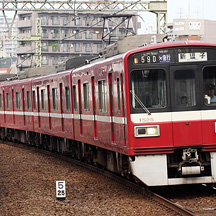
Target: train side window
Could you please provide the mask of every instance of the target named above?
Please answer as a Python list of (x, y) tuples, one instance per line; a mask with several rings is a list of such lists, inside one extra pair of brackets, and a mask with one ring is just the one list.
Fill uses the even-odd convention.
[(54, 111), (58, 111), (58, 99), (57, 88), (52, 88), (52, 93), (53, 105), (53, 109)]
[(33, 93), (33, 110), (36, 110), (36, 97), (35, 90), (31, 93)]
[(16, 92), (16, 106), (17, 110), (21, 110), (21, 93), (20, 92)]
[(121, 95), (120, 90), (120, 80), (121, 79), (117, 78), (117, 92), (118, 106), (118, 112), (121, 113), (121, 109), (120, 98), (120, 93)]
[(2, 94), (0, 94), (0, 109), (2, 109)]
[(71, 111), (71, 102), (70, 91), (70, 87), (68, 86), (66, 87), (65, 88), (66, 102), (66, 109), (67, 111)]
[(72, 88), (73, 92), (73, 105), (74, 111), (77, 111), (77, 99), (76, 98), (77, 94), (75, 93), (77, 93), (76, 89), (76, 85), (73, 85), (73, 90)]
[(102, 80), (98, 81), (98, 92), (99, 96), (98, 94), (99, 98), (99, 111), (102, 112), (107, 112), (106, 101), (106, 85), (105, 80)]
[(84, 110), (88, 112), (89, 110), (90, 112), (90, 96), (89, 87), (89, 83), (84, 83), (83, 86), (83, 92), (84, 96), (83, 94), (84, 98)]
[(31, 98), (30, 91), (27, 91), (27, 109), (30, 110), (31, 110)]
[(45, 103), (45, 89), (42, 89), (41, 92), (41, 106), (42, 110), (46, 110)]
[(7, 105), (7, 110), (11, 110), (11, 94), (10, 93), (6, 93)]

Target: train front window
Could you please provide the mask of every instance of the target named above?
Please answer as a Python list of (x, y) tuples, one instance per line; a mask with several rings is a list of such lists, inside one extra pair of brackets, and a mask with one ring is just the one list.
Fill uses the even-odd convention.
[(196, 104), (195, 85), (195, 72), (192, 70), (176, 70), (174, 73), (174, 79), (175, 97), (175, 105), (178, 106), (195, 106)]
[(205, 105), (209, 106), (216, 105), (216, 91), (215, 87), (216, 83), (216, 66), (208, 66), (210, 67), (205, 67), (203, 70), (203, 83), (204, 101)]
[[(130, 92), (132, 93), (131, 96), (131, 102), (132, 108), (141, 110), (140, 109), (142, 108), (142, 103), (145, 107), (150, 108), (163, 108), (167, 106), (167, 102), (166, 81), (166, 74), (164, 70), (162, 69), (146, 69), (144, 70), (135, 70), (131, 72), (131, 87)], [(138, 101), (139, 99), (141, 103)]]

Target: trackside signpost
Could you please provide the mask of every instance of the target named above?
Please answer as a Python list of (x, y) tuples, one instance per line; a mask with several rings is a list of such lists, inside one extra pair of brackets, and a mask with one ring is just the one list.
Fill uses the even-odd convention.
[(56, 196), (57, 200), (65, 200), (66, 198), (66, 190), (65, 181), (56, 181)]

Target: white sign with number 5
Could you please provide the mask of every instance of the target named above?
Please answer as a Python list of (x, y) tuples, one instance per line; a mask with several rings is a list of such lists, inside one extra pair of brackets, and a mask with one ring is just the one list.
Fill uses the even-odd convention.
[(66, 197), (66, 192), (65, 181), (56, 181), (56, 198), (59, 199), (65, 199)]

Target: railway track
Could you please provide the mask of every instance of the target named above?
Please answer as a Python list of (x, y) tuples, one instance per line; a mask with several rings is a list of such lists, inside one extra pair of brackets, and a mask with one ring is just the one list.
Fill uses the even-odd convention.
[(24, 148), (30, 150), (30, 149), (41, 154), (43, 154), (49, 156), (56, 157), (59, 159), (72, 163), (89, 170), (99, 173), (104, 176), (113, 180), (135, 192), (141, 194), (146, 198), (147, 198), (152, 202), (164, 209), (171, 214), (176, 215), (193, 216), (198, 215), (193, 212), (161, 196), (156, 193), (151, 191), (147, 188), (141, 185), (139, 185), (113, 173), (107, 171), (99, 168), (87, 163), (59, 154), (54, 153), (46, 150), (35, 148), (31, 146), (22, 144), (17, 144), (9, 142), (4, 142), (4, 144), (11, 145), (20, 148)]

